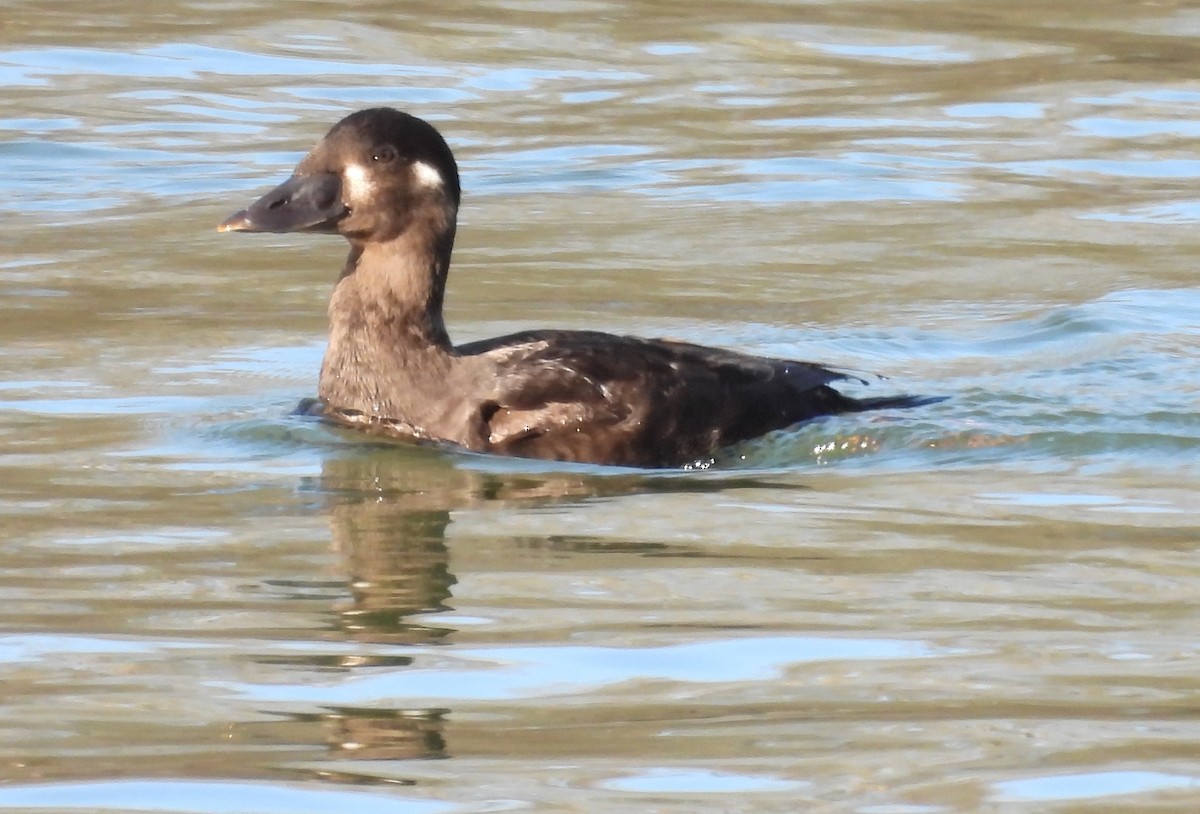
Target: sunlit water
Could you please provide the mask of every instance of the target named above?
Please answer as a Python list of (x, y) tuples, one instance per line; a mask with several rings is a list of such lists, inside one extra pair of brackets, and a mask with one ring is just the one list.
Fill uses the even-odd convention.
[[(1197, 593), (1200, 307), (1196, 281), (1200, 114), (1200, 15), (1184, 4), (884, 2), (619, 6), (604, 2), (496, 5), (80, 3), (8, 4), (0, 30), (0, 266), (4, 378), (0, 383), (0, 735), (0, 809), (194, 812), (755, 811), (937, 812), (1194, 810), (1200, 802)], [(397, 105), (437, 122), (460, 159), (466, 193), (447, 316), (459, 341), (540, 325), (664, 335), (861, 370), (863, 395), (910, 392), (947, 397), (926, 408), (823, 419), (723, 452), (708, 471), (644, 472), (507, 460), (379, 443), (289, 414), (314, 388), (323, 345), (325, 300), (345, 248), (332, 238), (216, 235), (214, 223), (287, 176), (295, 160), (344, 112), (374, 103)]]

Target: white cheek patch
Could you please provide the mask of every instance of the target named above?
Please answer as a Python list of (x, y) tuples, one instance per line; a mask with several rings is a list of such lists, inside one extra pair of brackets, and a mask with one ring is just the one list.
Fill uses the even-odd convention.
[(370, 174), (366, 168), (358, 164), (349, 164), (344, 168), (343, 173), (347, 193), (344, 197), (351, 201), (361, 201), (369, 198), (375, 187), (370, 178)]
[(412, 168), (415, 180), (419, 186), (431, 188), (438, 188), (444, 185), (444, 181), (440, 173), (432, 166), (421, 161), (413, 162)]

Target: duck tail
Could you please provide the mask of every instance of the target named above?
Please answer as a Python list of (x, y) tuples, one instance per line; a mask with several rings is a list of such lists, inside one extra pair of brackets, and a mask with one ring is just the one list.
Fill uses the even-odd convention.
[(856, 398), (848, 399), (851, 403), (848, 411), (855, 412), (888, 409), (907, 409), (939, 403), (947, 400), (948, 396), (934, 396), (903, 395), (899, 396), (891, 396), (864, 398)]

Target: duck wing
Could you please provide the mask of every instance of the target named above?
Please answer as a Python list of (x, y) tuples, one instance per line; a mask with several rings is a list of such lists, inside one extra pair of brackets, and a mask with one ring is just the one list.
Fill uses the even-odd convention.
[(816, 416), (854, 409), (854, 402), (826, 385), (849, 374), (812, 363), (768, 358), (670, 340), (645, 339), (581, 331), (533, 331), (460, 346), (458, 355), (475, 357), (486, 365), (491, 385), (476, 419), (480, 449), (516, 455), (640, 466), (677, 466), (705, 456), (720, 447)]

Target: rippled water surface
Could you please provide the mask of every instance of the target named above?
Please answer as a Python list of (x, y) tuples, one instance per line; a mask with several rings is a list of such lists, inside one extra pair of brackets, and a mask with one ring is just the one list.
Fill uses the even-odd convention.
[[(1195, 811), (1200, 804), (1200, 635), (1197, 631), (1200, 313), (1196, 282), (1200, 213), (1200, 12), (1183, 2), (818, 2), (393, 4), (105, 2), (6, 3), (0, 28), (0, 343), (0, 687), (0, 810), (214, 812), (809, 811), (874, 813)], [(400, 106), (437, 123), (459, 156), (466, 193), (447, 316), (460, 341), (538, 325), (676, 337), (886, 374), (864, 392), (948, 395), (933, 407), (822, 420), (728, 451), (709, 472), (637, 472), (495, 459), (384, 444), (288, 416), (316, 387), (328, 294), (345, 248), (330, 237), (217, 235), (215, 223), (288, 175), (295, 160), (346, 111), (378, 103)]]

